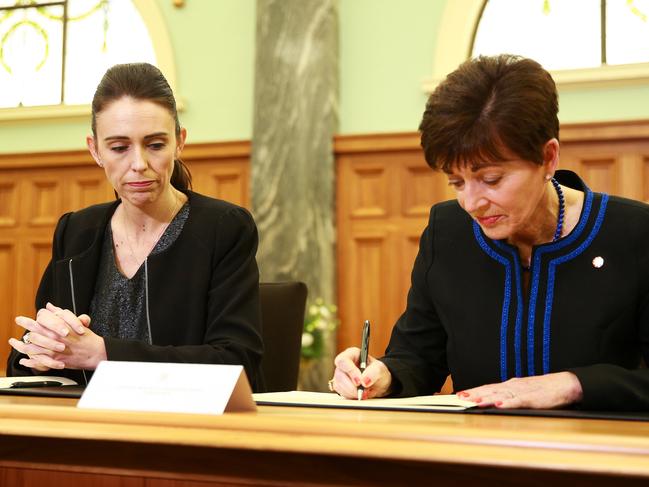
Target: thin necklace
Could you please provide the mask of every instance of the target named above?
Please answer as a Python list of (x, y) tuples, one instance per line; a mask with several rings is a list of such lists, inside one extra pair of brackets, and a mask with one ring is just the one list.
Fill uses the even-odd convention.
[[(563, 192), (560, 185), (556, 179), (552, 176), (551, 181), (553, 186), (557, 193), (559, 206), (557, 220), (557, 224), (555, 232), (553, 238), (552, 242), (556, 242), (561, 237), (563, 229), (565, 212), (565, 200)], [(531, 266), (528, 266), (521, 264), (521, 266), (524, 271), (529, 271)]]
[[(180, 205), (181, 198), (176, 198), (175, 204), (169, 219), (165, 225), (161, 229), (157, 235), (151, 246), (147, 249), (145, 259), (155, 247), (157, 243), (163, 234), (170, 224), (174, 217)], [(140, 259), (137, 256), (131, 244), (130, 239), (126, 230), (126, 222), (130, 221), (126, 215), (126, 211), (123, 207), (124, 223), (124, 233), (126, 242), (130, 252), (132, 261), (137, 265), (141, 265)]]

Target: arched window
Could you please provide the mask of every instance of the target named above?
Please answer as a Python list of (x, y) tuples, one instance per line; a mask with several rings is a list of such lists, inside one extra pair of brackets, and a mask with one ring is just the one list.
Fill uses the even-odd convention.
[(423, 83), (424, 91), (430, 93), (434, 87), (461, 63), (473, 55), (480, 53), (512, 52), (535, 58), (552, 71), (553, 77), (560, 87), (574, 87), (624, 85), (634, 83), (649, 84), (649, 0), (453, 0), (446, 3), (437, 37), (432, 77)]
[(142, 61), (158, 64), (153, 43), (144, 20), (132, 0), (0, 0), (0, 104), (0, 108), (27, 107), (50, 105), (76, 105), (89, 103), (99, 80), (107, 68), (116, 63)]
[(649, 12), (649, 1), (635, 0), (487, 0), (477, 26), (471, 55), (507, 53), (519, 54), (537, 60), (548, 69), (554, 70), (588, 68), (610, 65), (649, 62), (649, 24), (646, 19)]

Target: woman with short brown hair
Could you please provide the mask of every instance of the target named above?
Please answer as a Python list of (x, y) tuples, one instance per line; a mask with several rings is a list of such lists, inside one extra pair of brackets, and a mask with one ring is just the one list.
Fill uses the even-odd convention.
[(337, 356), (333, 388), (346, 397), (356, 397), (357, 386), (365, 386), (364, 397), (431, 394), (439, 390), (450, 372), (459, 395), (480, 405), (507, 408), (552, 408), (569, 406), (605, 410), (646, 410), (649, 406), (649, 370), (638, 366), (649, 358), (649, 206), (639, 202), (592, 192), (575, 173), (558, 170), (560, 152), (557, 93), (552, 77), (538, 63), (515, 55), (472, 58), (448, 76), (430, 96), (420, 128), (425, 157), (430, 166), (445, 172), (458, 200), (433, 205), (414, 266), (406, 310), (396, 323), (385, 355), (379, 359), (371, 357), (363, 374), (358, 368), (358, 348), (347, 349)]

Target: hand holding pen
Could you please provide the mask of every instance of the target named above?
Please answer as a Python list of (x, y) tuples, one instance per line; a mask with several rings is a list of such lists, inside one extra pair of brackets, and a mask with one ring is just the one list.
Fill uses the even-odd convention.
[(355, 347), (347, 348), (336, 356), (334, 376), (328, 381), (329, 390), (337, 393), (347, 399), (370, 399), (376, 397), (382, 397), (388, 394), (392, 381), (392, 376), (388, 368), (382, 361), (369, 354), (369, 338), (370, 326), (367, 320), (363, 328), (361, 348)]

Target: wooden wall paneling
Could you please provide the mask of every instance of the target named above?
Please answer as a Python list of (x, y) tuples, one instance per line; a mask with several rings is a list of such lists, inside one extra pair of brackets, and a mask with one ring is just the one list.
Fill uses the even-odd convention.
[(249, 176), (247, 170), (244, 170), (241, 164), (207, 161), (201, 161), (199, 162), (194, 162), (188, 165), (192, 174), (192, 184), (194, 191), (213, 197), (225, 200), (241, 206), (249, 208), (250, 197), (249, 196)]
[(389, 180), (388, 169), (385, 164), (364, 160), (360, 160), (353, 163), (351, 167), (350, 179), (348, 189), (350, 191), (351, 215), (352, 219), (375, 218), (384, 218), (389, 215), (388, 184)]
[(607, 157), (590, 158), (586, 157), (580, 161), (580, 169), (579, 173), (581, 177), (588, 181), (589, 186), (593, 191), (614, 194), (619, 194), (618, 168), (619, 163), (616, 157)]
[(68, 183), (69, 188), (66, 192), (66, 197), (64, 201), (65, 211), (72, 211), (76, 209), (84, 208), (91, 205), (108, 201), (115, 199), (113, 188), (108, 182), (104, 172), (97, 166), (90, 168), (79, 169), (75, 171), (66, 170), (67, 175), (69, 176)]
[(641, 168), (641, 174), (640, 178), (642, 186), (642, 194), (640, 198), (642, 200), (649, 203), (649, 155), (643, 153)]
[[(371, 353), (379, 356), (383, 354), (395, 322), (404, 309), (410, 277), (404, 278), (404, 266), (408, 276), (417, 251), (419, 236), (426, 222), (430, 204), (437, 194), (446, 191), (434, 174), (425, 164), (418, 149), (404, 150), (403, 145), (412, 143), (414, 137), (402, 137), (398, 134), (364, 138), (356, 136), (344, 141), (345, 147), (338, 147), (337, 170), (337, 203), (339, 308), (342, 325), (338, 335), (338, 349), (359, 345), (362, 321), (369, 318), (373, 323)], [(384, 263), (374, 260), (383, 255)], [(390, 141), (396, 145), (389, 148)]]
[[(15, 311), (17, 315), (33, 316), (35, 312), (34, 304), (37, 289), (44, 271), (51, 258), (52, 240), (52, 235), (50, 235), (40, 237), (30, 237), (21, 239), (20, 252), (18, 262), (18, 281), (20, 284), (18, 297)], [(21, 333), (24, 331), (15, 325), (15, 330)]]
[(618, 156), (618, 165), (617, 169), (619, 186), (618, 187), (619, 190), (623, 189), (625, 196), (629, 198), (640, 200), (644, 200), (644, 190), (643, 185), (644, 181), (643, 172), (643, 154), (639, 153), (634, 153), (626, 152)]
[(337, 159), (335, 166), (336, 178), (336, 220), (337, 224), (336, 231), (337, 235), (336, 242), (336, 273), (338, 316), (341, 324), (337, 331), (337, 347), (339, 351), (345, 348), (347, 344), (351, 344), (353, 339), (352, 335), (353, 331), (350, 326), (353, 322), (351, 309), (353, 305), (352, 301), (358, 293), (354, 288), (354, 284), (351, 280), (349, 270), (351, 263), (351, 250), (352, 232), (349, 220), (350, 196), (348, 188), (350, 179), (351, 165), (350, 158), (345, 155), (341, 155)]
[(13, 180), (0, 180), (0, 229), (3, 229), (17, 226), (17, 219), (19, 204), (19, 194), (17, 182)]
[(14, 327), (14, 315), (13, 313), (16, 308), (17, 275), (16, 268), (17, 260), (16, 256), (17, 252), (15, 239), (2, 236), (0, 239), (0, 276), (3, 276), (0, 280), (0, 345), (0, 351), (5, 351), (5, 353), (0, 352), (0, 369), (4, 369), (4, 363), (7, 357), (8, 349), (7, 341), (13, 335)]
[(427, 222), (431, 206), (433, 202), (443, 201), (455, 198), (455, 193), (448, 183), (446, 175), (433, 170), (423, 162), (423, 156), (416, 153), (407, 155), (401, 164), (400, 177), (400, 185), (398, 189), (401, 193), (402, 206), (401, 211), (403, 217), (414, 217), (418, 223), (423, 217)]
[(649, 140), (629, 141), (624, 140), (617, 142), (613, 140), (604, 141), (589, 141), (564, 144), (561, 153), (560, 168), (569, 169), (578, 173), (594, 191), (600, 191), (633, 199), (647, 201), (649, 194), (649, 176), (646, 172), (646, 160), (649, 156)]
[(59, 217), (63, 211), (63, 202), (65, 194), (60, 176), (48, 171), (42, 174), (35, 174), (28, 176), (28, 199), (26, 200), (28, 205), (28, 217), (27, 222), (29, 226), (37, 227), (41, 226), (52, 227), (57, 222)]
[(391, 168), (371, 157), (361, 155), (348, 163), (337, 176), (345, 181), (337, 187), (338, 198), (345, 203), (337, 205), (337, 209), (345, 208), (345, 214), (337, 217), (345, 220), (344, 228), (339, 228), (338, 250), (339, 269), (345, 269), (339, 276), (339, 300), (345, 300), (344, 314), (347, 325), (338, 334), (339, 343), (348, 346), (358, 346), (364, 320), (369, 319), (372, 323), (371, 353), (381, 355), (387, 342), (383, 335), (391, 327), (384, 318), (387, 297), (390, 291), (392, 271), (389, 255), (393, 254), (390, 248), (392, 244), (389, 227), (386, 223), (386, 219), (392, 212), (391, 202), (387, 199)]
[(349, 321), (343, 332), (347, 335), (341, 338), (351, 346), (359, 346), (363, 322), (367, 319), (372, 322), (372, 338), (370, 346), (370, 353), (381, 355), (387, 344), (385, 337), (385, 330), (388, 334), (392, 325), (385, 322), (382, 311), (385, 305), (389, 291), (392, 274), (389, 260), (389, 248), (390, 244), (387, 232), (378, 229), (372, 232), (354, 232), (349, 261), (350, 265), (347, 269), (347, 288), (353, 290), (354, 299), (349, 301)]
[(192, 173), (193, 189), (198, 192), (209, 196), (225, 200), (244, 207), (250, 209), (250, 142), (246, 141), (197, 144), (186, 146), (181, 157)]

